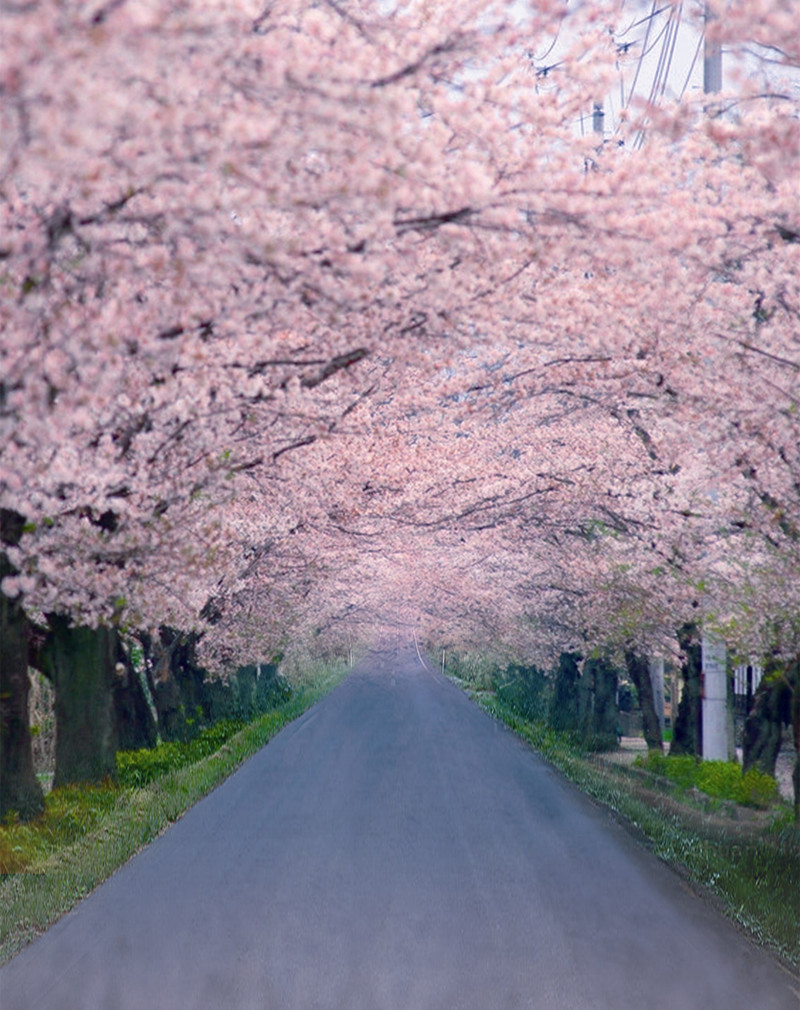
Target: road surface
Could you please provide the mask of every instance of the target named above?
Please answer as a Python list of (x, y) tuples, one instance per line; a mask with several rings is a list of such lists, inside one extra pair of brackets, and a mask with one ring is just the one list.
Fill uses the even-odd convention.
[(0, 971), (0, 1003), (3, 1009), (140, 1010), (263, 1008), (267, 1010), (489, 1010), (536, 1008), (543, 1010), (799, 1010), (798, 982), (749, 942), (611, 820), (443, 678), (423, 670), (413, 655), (373, 658), (323, 701), (285, 729), (225, 783)]

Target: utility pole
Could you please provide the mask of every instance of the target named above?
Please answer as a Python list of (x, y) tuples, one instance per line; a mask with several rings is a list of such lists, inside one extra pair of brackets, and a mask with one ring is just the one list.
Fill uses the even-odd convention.
[(720, 45), (709, 40), (708, 35), (708, 26), (713, 17), (706, 9), (705, 20), (703, 77), (704, 93), (709, 94), (718, 93), (722, 88), (722, 51)]
[(595, 102), (593, 105), (593, 112), (592, 116), (593, 132), (600, 135), (601, 139), (604, 133), (604, 108), (602, 102)]
[[(728, 730), (728, 687), (726, 646), (722, 639), (704, 629), (702, 640), (702, 759), (707, 760), (728, 760), (730, 744)], [(716, 94), (722, 89), (722, 56), (721, 47), (708, 39), (708, 27), (713, 15), (706, 9), (705, 17), (703, 81), (705, 94)]]
[(663, 737), (665, 726), (664, 669), (664, 660), (663, 656), (651, 656), (649, 659), (649, 674), (652, 687), (654, 705)]
[(704, 629), (702, 639), (702, 759), (707, 760), (717, 760), (726, 761), (730, 759), (730, 743), (728, 729), (728, 692), (727, 655), (725, 643), (719, 636)]

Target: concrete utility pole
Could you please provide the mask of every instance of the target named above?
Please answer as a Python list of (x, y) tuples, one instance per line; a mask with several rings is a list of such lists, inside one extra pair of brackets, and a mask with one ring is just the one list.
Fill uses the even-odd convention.
[(729, 760), (727, 655), (724, 641), (712, 633), (704, 630), (702, 638), (702, 672), (703, 684), (702, 707), (702, 760)]
[(593, 132), (600, 135), (602, 137), (604, 133), (604, 108), (602, 102), (595, 102), (593, 105), (593, 112), (592, 116)]
[(703, 79), (705, 94), (717, 94), (722, 88), (722, 51), (719, 45), (709, 41), (707, 30), (711, 17), (707, 11), (705, 16), (706, 30), (704, 37), (704, 74)]
[[(729, 760), (727, 692), (728, 688), (726, 646), (720, 638), (704, 630), (702, 640), (702, 667), (703, 689), (701, 714), (702, 724), (702, 759), (707, 760)], [(722, 53), (719, 45), (709, 41), (707, 29), (712, 17), (706, 9), (704, 41), (704, 94), (717, 94), (722, 88)]]
[(649, 662), (649, 674), (652, 686), (654, 706), (657, 714), (661, 731), (663, 736), (665, 725), (664, 671), (664, 661), (663, 657), (650, 657)]

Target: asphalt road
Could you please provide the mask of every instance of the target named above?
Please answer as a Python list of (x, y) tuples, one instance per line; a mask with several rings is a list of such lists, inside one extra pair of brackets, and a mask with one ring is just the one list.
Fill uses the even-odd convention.
[(608, 817), (565, 783), (511, 734), (473, 706), (457, 689), (409, 656), (375, 658), (278, 736), (225, 783), (0, 972), (0, 1005), (5, 1009), (165, 1010), (169, 1008), (297, 1010), (496, 1010), (522, 1007), (552, 1010), (694, 1010), (799, 1010), (798, 983), (750, 943)]

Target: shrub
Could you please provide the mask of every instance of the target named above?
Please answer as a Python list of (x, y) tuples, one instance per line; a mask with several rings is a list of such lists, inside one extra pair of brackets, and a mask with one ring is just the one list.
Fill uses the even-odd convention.
[(754, 768), (744, 774), (737, 762), (703, 761), (691, 756), (666, 756), (653, 751), (644, 758), (637, 758), (636, 765), (669, 779), (685, 790), (694, 787), (710, 796), (760, 808), (767, 808), (779, 799), (777, 784), (774, 778)]
[(220, 721), (198, 733), (193, 739), (185, 742), (174, 741), (163, 743), (152, 749), (118, 752), (117, 757), (118, 779), (121, 787), (142, 787), (169, 771), (194, 763), (218, 750), (226, 741), (244, 725), (244, 721), (228, 719)]
[(753, 768), (743, 775), (740, 784), (740, 788), (743, 798), (741, 802), (753, 806), (766, 809), (779, 799), (778, 785), (775, 779), (755, 768)]

